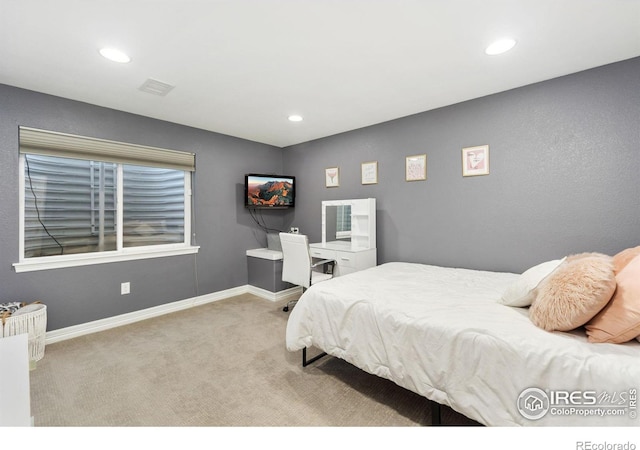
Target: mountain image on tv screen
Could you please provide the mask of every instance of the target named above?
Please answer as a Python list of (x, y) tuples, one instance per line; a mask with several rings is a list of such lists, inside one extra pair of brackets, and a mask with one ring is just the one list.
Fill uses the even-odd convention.
[(254, 177), (249, 180), (247, 196), (248, 196), (247, 202), (249, 206), (291, 206), (294, 200), (293, 193), (293, 186), (291, 180), (285, 179), (279, 179)]

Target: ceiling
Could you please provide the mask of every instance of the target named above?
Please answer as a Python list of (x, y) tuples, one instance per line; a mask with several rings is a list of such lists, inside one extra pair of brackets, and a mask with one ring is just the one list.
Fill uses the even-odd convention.
[[(0, 83), (59, 96), (282, 147), (344, 132), (629, 58), (640, 56), (640, 0), (174, 0), (0, 0)], [(491, 42), (506, 35), (517, 39), (517, 45), (508, 53), (488, 57), (483, 50)], [(115, 47), (128, 53), (132, 59), (128, 64), (113, 63), (98, 54), (101, 47)], [(163, 97), (138, 90), (149, 78), (175, 87)], [(303, 116), (304, 121), (293, 123), (286, 118), (293, 113)]]

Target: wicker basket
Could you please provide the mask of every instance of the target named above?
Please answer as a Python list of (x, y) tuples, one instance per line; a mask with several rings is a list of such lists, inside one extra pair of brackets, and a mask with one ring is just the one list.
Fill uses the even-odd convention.
[(45, 347), (45, 340), (47, 317), (46, 305), (36, 302), (27, 305), (17, 310), (9, 316), (2, 318), (2, 337), (6, 337), (21, 334), (28, 333), (28, 338), (29, 358), (31, 362), (36, 362), (43, 358)]

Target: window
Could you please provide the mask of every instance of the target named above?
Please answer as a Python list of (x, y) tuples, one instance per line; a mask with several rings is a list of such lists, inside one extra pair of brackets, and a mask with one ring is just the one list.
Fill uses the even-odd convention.
[(185, 215), (184, 200), (185, 184), (183, 172), (177, 170), (128, 165), (123, 165), (123, 243), (124, 247), (129, 247), (175, 243), (181, 243), (185, 241), (184, 225)]
[(191, 173), (195, 168), (194, 154), (133, 145), (25, 128), (20, 128), (21, 199), (21, 233), (20, 262), (14, 265), (17, 271), (36, 270), (197, 252), (197, 247), (190, 246), (191, 201)]

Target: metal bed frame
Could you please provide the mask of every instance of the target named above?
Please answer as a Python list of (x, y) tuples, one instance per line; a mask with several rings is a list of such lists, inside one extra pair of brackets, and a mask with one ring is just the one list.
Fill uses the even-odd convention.
[[(442, 416), (441, 405), (434, 401), (427, 399), (431, 405), (431, 426), (442, 426)], [(306, 367), (311, 364), (328, 355), (326, 352), (322, 352), (317, 355), (307, 359), (307, 349), (305, 346), (302, 350), (302, 366)]]

